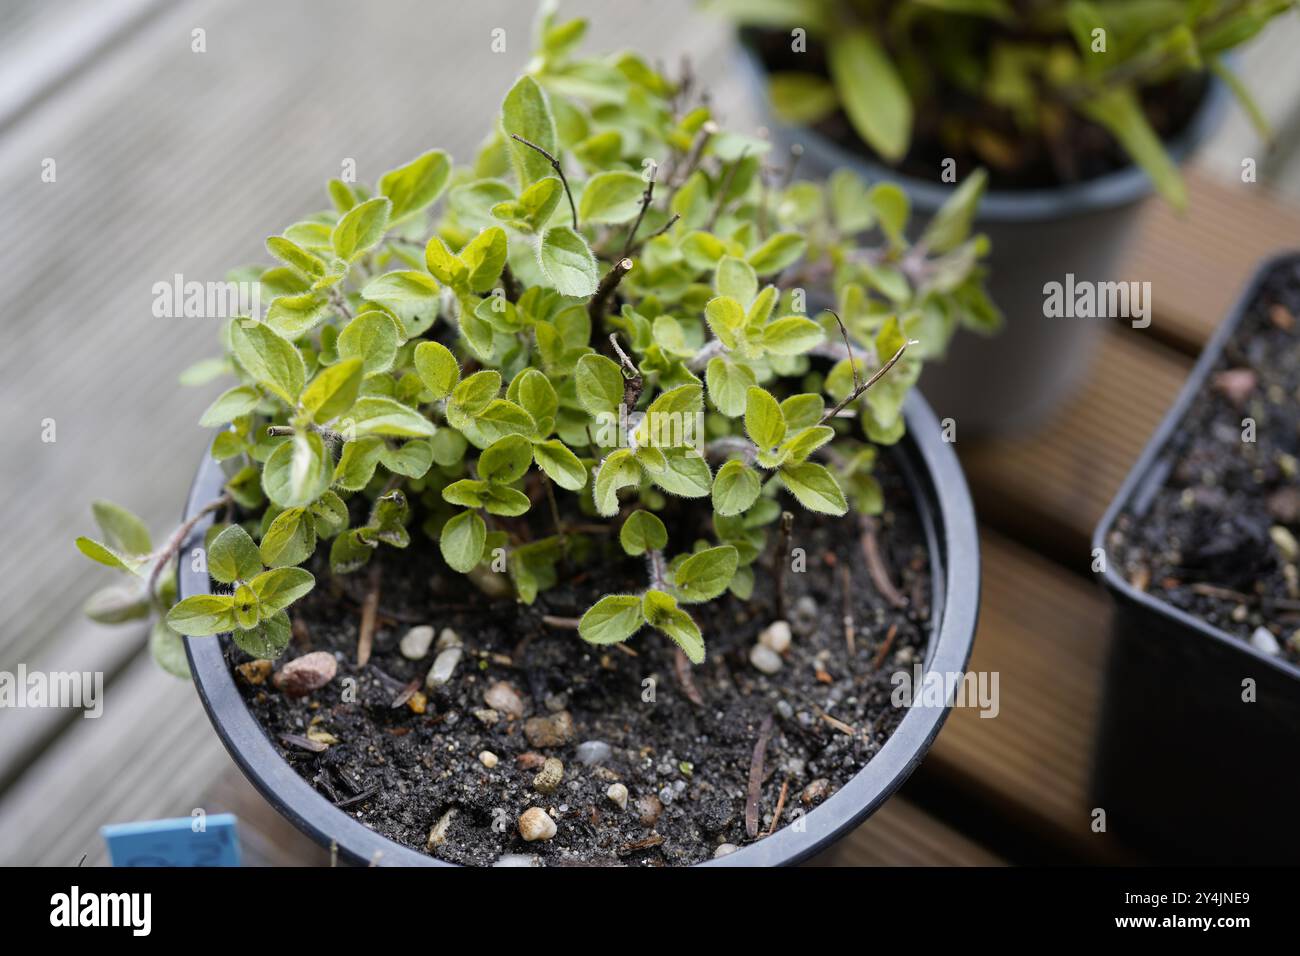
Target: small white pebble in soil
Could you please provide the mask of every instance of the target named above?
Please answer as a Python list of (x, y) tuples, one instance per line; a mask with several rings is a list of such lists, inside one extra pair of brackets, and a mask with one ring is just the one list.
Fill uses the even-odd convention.
[(434, 663), (427, 675), (425, 683), (427, 688), (433, 689), (448, 683), (462, 655), (462, 650), (457, 647), (441, 651), (435, 659)]
[(613, 750), (607, 742), (596, 740), (589, 740), (578, 745), (575, 752), (575, 756), (578, 762), (587, 766), (598, 765), (608, 760)]
[(1285, 561), (1293, 562), (1300, 558), (1300, 545), (1290, 530), (1281, 525), (1275, 525), (1269, 528), (1270, 537)]
[(489, 769), (495, 768), (499, 764), (499, 759), (496, 754), (490, 751), (484, 750), (479, 755), (479, 760), (483, 766)]
[(1272, 655), (1280, 655), (1281, 648), (1275, 636), (1266, 628), (1260, 625), (1252, 634), (1250, 640), (1251, 645), (1262, 652)]
[(728, 843), (723, 843), (716, 848), (712, 857), (716, 859), (727, 856), (737, 851), (740, 848), (736, 845)]
[(518, 818), (518, 829), (524, 840), (530, 842), (551, 840), (557, 833), (557, 826), (550, 816), (541, 807), (531, 807)]
[(501, 867), (505, 868), (514, 867), (539, 867), (542, 865), (540, 859), (534, 855), (516, 854), (505, 854), (499, 858), (493, 863), (493, 867)]
[(784, 620), (776, 620), (759, 634), (759, 643), (769, 648), (777, 654), (783, 654), (790, 646), (792, 639), (792, 632), (789, 624)]
[(764, 644), (756, 644), (750, 649), (749, 658), (751, 665), (764, 674), (773, 675), (782, 669), (783, 663), (780, 655)]
[(504, 681), (496, 681), (484, 693), (484, 700), (488, 707), (496, 711), (514, 717), (522, 717), (525, 711), (524, 703), (519, 694), (512, 685)]
[(427, 625), (420, 625), (410, 629), (403, 637), (399, 644), (400, 653), (409, 660), (420, 660), (427, 654), (434, 637), (434, 631), (432, 627)]
[(441, 652), (451, 648), (459, 648), (464, 645), (459, 635), (452, 628), (444, 628), (439, 635), (435, 648), (436, 651)]
[(620, 810), (625, 810), (627, 805), (629, 794), (627, 787), (621, 783), (614, 783), (606, 790), (606, 795), (609, 800), (618, 806)]

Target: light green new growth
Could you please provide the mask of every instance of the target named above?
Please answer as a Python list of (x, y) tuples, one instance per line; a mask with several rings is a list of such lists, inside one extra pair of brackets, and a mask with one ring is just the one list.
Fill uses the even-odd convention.
[[(278, 264), (251, 272), (269, 305), (266, 317), (234, 319), (225, 330), (226, 357), (185, 374), (190, 383), (224, 367), (237, 381), (201, 417), (218, 431), (211, 452), (230, 474), (223, 497), (208, 507), (243, 519), (214, 527), (206, 551), (215, 594), (175, 601), (169, 563), (180, 542), (154, 553), (143, 525), (117, 508), (95, 506), (107, 543), (77, 542), (90, 558), (157, 582), (153, 595), (91, 609), (101, 621), (168, 609), (160, 627), (175, 671), (180, 635), (231, 633), (255, 657), (276, 657), (289, 640), (287, 607), (313, 587), (312, 575), (297, 567), (327, 544), (332, 574), (363, 568), (379, 547), (407, 548), (413, 530), (436, 542), (446, 565), (489, 593), (500, 592), (503, 571), (515, 598), (526, 603), (614, 541), (647, 564), (645, 589), (601, 599), (581, 617), (580, 636), (596, 645), (624, 641), (647, 624), (672, 638), (695, 663), (704, 658), (704, 637), (685, 607), (730, 593), (748, 599), (766, 532), (788, 496), (809, 510), (833, 515), (881, 509), (872, 445), (851, 437), (856, 422), (871, 443), (890, 444), (903, 435), (902, 403), (926, 358), (941, 353), (956, 326), (990, 329), (999, 319), (980, 286), (986, 239), (967, 235), (983, 177), (973, 176), (915, 246), (903, 238), (909, 207), (901, 190), (838, 172), (826, 186), (797, 180), (786, 158), (771, 159), (767, 142), (722, 130), (688, 85), (672, 82), (634, 54), (576, 58), (583, 22), (557, 23), (545, 12), (531, 69), (509, 91), (494, 129), (470, 167), (456, 167), (436, 149), (382, 175), (374, 188), (334, 180), (328, 190), (333, 207), (290, 225), (265, 245)], [(674, 497), (712, 499), (712, 532), (669, 558), (664, 521)], [(808, 310), (806, 289), (830, 291), (838, 312)]]

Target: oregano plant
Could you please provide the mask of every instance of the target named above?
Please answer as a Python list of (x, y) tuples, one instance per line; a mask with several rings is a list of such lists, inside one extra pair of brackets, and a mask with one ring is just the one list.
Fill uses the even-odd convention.
[[(575, 565), (615, 546), (646, 563), (643, 589), (602, 597), (579, 619), (578, 635), (593, 644), (621, 643), (649, 624), (700, 663), (706, 640), (687, 608), (727, 594), (749, 599), (767, 530), (790, 501), (824, 515), (880, 511), (881, 493), (871, 474), (876, 449), (903, 436), (902, 402), (927, 358), (940, 354), (957, 326), (991, 329), (1000, 319), (981, 286), (986, 239), (968, 234), (983, 180), (973, 175), (914, 245), (905, 238), (908, 198), (896, 187), (837, 172), (825, 185), (799, 180), (794, 157), (773, 157), (765, 139), (724, 131), (688, 78), (672, 80), (637, 55), (577, 56), (585, 24), (543, 13), (530, 70), (512, 85), (479, 153), (464, 167), (436, 148), (379, 176), (373, 185), (330, 181), (328, 206), (265, 240), (272, 263), (236, 273), (260, 284), (267, 314), (234, 318), (223, 331), (223, 354), (184, 373), (187, 384), (226, 374), (233, 382), (202, 415), (201, 425), (217, 429), (210, 452), (228, 473), (222, 495), (198, 512), (219, 515), (204, 548), (213, 594), (174, 601), (173, 564), (197, 517), (155, 549), (142, 522), (115, 505), (94, 506), (104, 540), (78, 539), (83, 553), (128, 575), (132, 582), (92, 599), (91, 616), (117, 622), (159, 612), (154, 647), (169, 670), (184, 672), (179, 636), (229, 632), (250, 656), (274, 659), (290, 641), (288, 610), (316, 581), (303, 565), (345, 576), (368, 566), (378, 549), (436, 546), (444, 563), (486, 594), (531, 603)], [(665, 520), (680, 498), (701, 500), (713, 517), (697, 539), (670, 542)]]

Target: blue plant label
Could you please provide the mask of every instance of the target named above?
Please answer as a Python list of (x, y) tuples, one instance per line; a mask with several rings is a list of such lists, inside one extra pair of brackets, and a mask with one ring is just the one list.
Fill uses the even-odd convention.
[(229, 814), (208, 816), (197, 810), (193, 817), (105, 825), (100, 830), (108, 849), (113, 867), (239, 867), (240, 854), (235, 815)]

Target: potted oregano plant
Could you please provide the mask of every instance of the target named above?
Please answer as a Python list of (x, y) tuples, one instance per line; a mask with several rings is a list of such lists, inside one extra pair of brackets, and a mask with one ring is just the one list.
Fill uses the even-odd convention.
[[(265, 241), (275, 265), (250, 271), (269, 303), (266, 314), (230, 320), (216, 367), (235, 379), (202, 416), (218, 432), (196, 478), (182, 525), (156, 550), (141, 523), (116, 506), (96, 506), (104, 541), (78, 540), (83, 553), (126, 573), (129, 584), (91, 601), (101, 620), (157, 615), (153, 649), (168, 670), (192, 673), (218, 731), (245, 772), (292, 821), (351, 860), (411, 863), (794, 861), (824, 845), (884, 801), (929, 748), (947, 706), (893, 706), (894, 674), (961, 671), (973, 637), (979, 575), (973, 512), (954, 454), (912, 385), (979, 281), (969, 195), (937, 215), (928, 249), (908, 245), (900, 191), (842, 174), (820, 188), (770, 167), (767, 142), (722, 130), (690, 81), (670, 79), (633, 53), (579, 58), (583, 21), (558, 22), (544, 11), (530, 71), (511, 87), (481, 151), (467, 167), (434, 149), (366, 184), (330, 182), (330, 206)], [(807, 311), (804, 277), (831, 284), (845, 307), (838, 313)], [(885, 272), (897, 278), (886, 297), (868, 280)]]
[[(1238, 97), (1261, 132), (1268, 133), (1261, 115), (1223, 57), (1294, 3), (1290, 0), (1132, 3), (1095, 3), (1074, 1), (958, 3), (805, 0), (776, 3), (713, 1), (739, 24), (743, 58), (779, 138), (802, 151), (801, 162), (818, 171), (840, 166), (901, 184), (922, 223), (971, 177), (989, 182), (976, 222), (994, 243), (989, 291), (1008, 321), (998, 338), (959, 336), (949, 356), (926, 371), (925, 393), (941, 416), (954, 415), (969, 429), (1007, 431), (1041, 420), (1079, 380), (1107, 316), (1061, 317), (1044, 313), (1047, 283), (1115, 281), (1141, 198), (1152, 188), (1180, 210), (1188, 201), (1178, 165), (1211, 132), (1229, 91)], [(986, 334), (1002, 326), (996, 310), (968, 310), (969, 327)], [(1149, 302), (1143, 315), (1109, 316), (1149, 323)]]
[[(1186, 385), (1094, 533), (1094, 562), (1116, 604), (1097, 765), (1097, 799), (1129, 837), (1154, 842), (1165, 853), (1203, 862), (1291, 862), (1300, 852), (1300, 826), (1289, 809), (1269, 796), (1295, 792), (1300, 779), (1292, 754), (1300, 740), (1300, 455), (1300, 256), (1291, 253), (1263, 265), (1196, 365)], [(1239, 773), (1207, 770), (1207, 762), (1227, 757)]]

